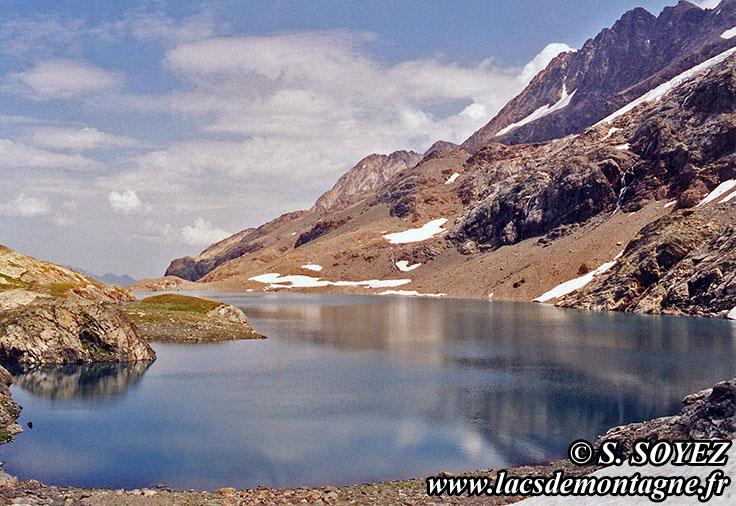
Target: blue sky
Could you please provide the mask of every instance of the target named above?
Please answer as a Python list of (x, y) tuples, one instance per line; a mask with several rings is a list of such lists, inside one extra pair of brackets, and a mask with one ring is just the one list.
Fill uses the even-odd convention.
[(161, 275), (172, 258), (195, 254), (215, 240), (293, 210), (307, 208), (347, 169), (368, 153), (405, 149), (424, 150), (436, 139), (460, 142), (485, 123), (558, 52), (579, 46), (630, 8), (641, 6), (656, 14), (668, 3), (653, 0), (606, 2), (538, 0), (512, 2), (416, 0), (394, 1), (226, 1), (201, 3), (177, 1), (129, 2), (91, 0), (74, 2), (4, 1), (0, 39), (0, 243), (41, 258), (98, 272), (128, 273), (138, 278)]

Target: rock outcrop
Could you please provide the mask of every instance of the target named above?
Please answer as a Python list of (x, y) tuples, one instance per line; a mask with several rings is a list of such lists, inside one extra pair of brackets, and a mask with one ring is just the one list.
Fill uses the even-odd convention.
[[(485, 126), (479, 130), (460, 146), (473, 153), (491, 142), (515, 144), (545, 141), (579, 133), (645, 93), (689, 68), (736, 45), (736, 39), (723, 39), (721, 35), (736, 25), (736, 1), (723, 0), (717, 9), (705, 10), (689, 2), (681, 1), (674, 7), (666, 7), (658, 18), (640, 7), (628, 12), (610, 28), (603, 29), (595, 38), (589, 40), (577, 51), (564, 53), (555, 58), (550, 65), (536, 76), (522, 93), (512, 100)], [(527, 121), (533, 117), (537, 117), (536, 121)]]
[(55, 299), (16, 308), (4, 314), (0, 320), (0, 355), (7, 361), (30, 364), (57, 364), (91, 362), (123, 362), (156, 360), (155, 352), (118, 307), (91, 302), (81, 299), (65, 299)]
[(329, 209), (334, 206), (345, 202), (352, 197), (365, 193), (378, 187), (399, 172), (412, 167), (422, 159), (423, 155), (410, 151), (397, 151), (388, 155), (378, 154), (371, 154), (363, 159), (351, 169), (338, 179), (334, 186), (317, 199), (313, 209), (321, 212)]
[(0, 365), (0, 444), (11, 440), (15, 434), (22, 432), (21, 428), (16, 422), (22, 408), (12, 399), (9, 387), (13, 382), (11, 374), (4, 368)]

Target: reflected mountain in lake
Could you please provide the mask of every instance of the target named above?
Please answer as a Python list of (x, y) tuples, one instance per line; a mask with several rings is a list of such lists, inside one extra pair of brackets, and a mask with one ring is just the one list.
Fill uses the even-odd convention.
[[(157, 361), (150, 364), (37, 368), (18, 372), (12, 395), (24, 407), (20, 422), (33, 421), (33, 428), (2, 449), (7, 471), (20, 478), (35, 478), (51, 484), (138, 488), (165, 481), (178, 488), (215, 489), (221, 487), (338, 485), (542, 462), (562, 457), (575, 439), (594, 439), (610, 427), (676, 413), (683, 397), (736, 374), (735, 323), (726, 321), (566, 310), (538, 304), (282, 293), (278, 294), (212, 294), (208, 296), (241, 307), (255, 328), (270, 339), (193, 345), (156, 343)], [(78, 396), (66, 402), (54, 402), (53, 397)]]
[(105, 363), (83, 364), (49, 365), (45, 366), (13, 364), (2, 364), (13, 376), (14, 384), (36, 396), (56, 400), (79, 398), (101, 400), (124, 394), (131, 386), (139, 382), (150, 366), (152, 362), (144, 361), (128, 363)]

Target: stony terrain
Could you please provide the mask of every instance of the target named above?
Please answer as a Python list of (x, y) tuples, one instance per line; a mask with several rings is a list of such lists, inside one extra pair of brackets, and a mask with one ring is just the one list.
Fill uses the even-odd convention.
[(203, 299), (175, 294), (169, 294), (149, 297), (134, 303), (124, 305), (121, 309), (149, 340), (177, 342), (198, 342), (266, 338), (253, 330), (246, 317), (241, 310), (233, 306)]

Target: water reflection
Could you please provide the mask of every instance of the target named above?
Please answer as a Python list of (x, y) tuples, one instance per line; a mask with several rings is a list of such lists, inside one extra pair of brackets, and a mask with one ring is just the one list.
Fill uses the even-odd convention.
[[(103, 372), (64, 367), (14, 371), (18, 388), (13, 392), (34, 427), (2, 450), (10, 473), (55, 484), (138, 488), (163, 481), (180, 488), (199, 488), (341, 484), (426, 475), (442, 470), (455, 472), (545, 461), (563, 456), (570, 442), (579, 438), (592, 439), (610, 427), (677, 412), (682, 396), (736, 375), (736, 343), (731, 322), (562, 310), (549, 306), (495, 302), (293, 294), (214, 295), (243, 309), (256, 329), (270, 339), (189, 346), (155, 343), (159, 360), (137, 372), (125, 366), (101, 365)], [(101, 403), (87, 400), (117, 393), (119, 402)], [(55, 403), (47, 398), (77, 397), (73, 402)]]
[(42, 366), (37, 365), (3, 364), (12, 375), (15, 385), (36, 396), (56, 400), (79, 398), (100, 400), (124, 394), (131, 386), (139, 382), (152, 363), (145, 362), (50, 365)]

